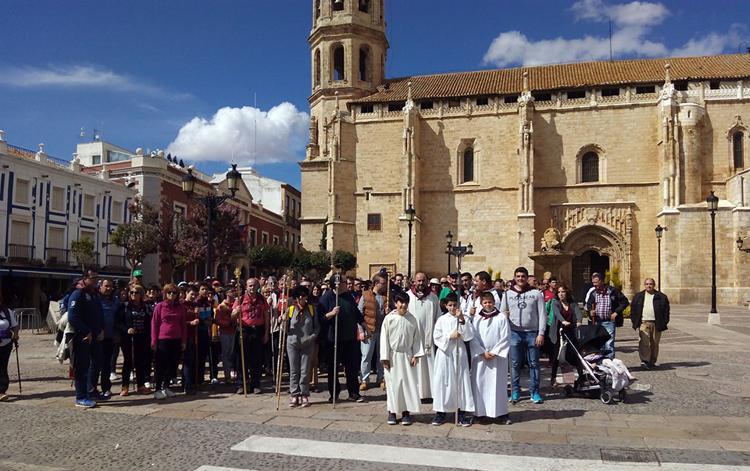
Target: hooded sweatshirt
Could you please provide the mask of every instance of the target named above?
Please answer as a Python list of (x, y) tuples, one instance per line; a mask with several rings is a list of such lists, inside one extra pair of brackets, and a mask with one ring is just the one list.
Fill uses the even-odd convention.
[(544, 296), (541, 291), (530, 287), (526, 284), (522, 290), (515, 286), (508, 289), (502, 299), (500, 310), (502, 312), (510, 312), (509, 318), (511, 326), (511, 330), (522, 332), (536, 332), (540, 335), (544, 335), (547, 322), (547, 314), (545, 310)]

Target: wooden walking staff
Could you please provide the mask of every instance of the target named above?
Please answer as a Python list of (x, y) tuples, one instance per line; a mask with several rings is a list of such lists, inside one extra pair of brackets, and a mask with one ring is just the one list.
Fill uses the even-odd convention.
[(18, 350), (19, 344), (18, 340), (13, 340), (14, 346), (15, 344), (15, 349), (17, 364), (18, 381), (19, 389), (19, 394), (23, 393), (22, 392), (21, 377), (20, 367), (19, 354)]
[[(456, 386), (456, 409), (455, 414), (454, 425), (458, 426), (458, 419), (460, 403), (460, 393), (461, 387), (459, 383), (460, 378), (459, 371), (460, 366), (459, 347), (459, 342), (462, 341), (460, 334), (456, 338), (456, 362), (455, 366)], [(459, 312), (459, 316), (456, 316), (457, 320), (457, 325), (456, 332), (458, 333), (460, 329), (460, 309)]]
[(237, 285), (238, 297), (237, 296), (238, 309), (240, 310), (238, 319), (239, 341), (240, 345), (241, 361), (243, 387), (244, 397), (247, 398), (246, 370), (245, 363), (242, 320), (242, 313), (241, 308), (244, 297), (244, 292), (242, 291), (241, 272), (239, 268), (235, 268), (234, 273)]
[(292, 272), (288, 271), (284, 277), (285, 281), (284, 296), (284, 310), (279, 309), (282, 324), (280, 330), (279, 349), (277, 361), (277, 376), (276, 380), (277, 384), (277, 399), (276, 410), (278, 411), (280, 407), (281, 385), (281, 380), (283, 372), (283, 367), (284, 351), (286, 343), (286, 333), (288, 316), (289, 302), (289, 288)]
[[(338, 357), (337, 353), (338, 349), (338, 331), (339, 317), (341, 312), (339, 309), (339, 313), (335, 316), (334, 329), (334, 353), (333, 372), (329, 372), (329, 381), (334, 380), (332, 399), (333, 409), (335, 409), (338, 392), (336, 389), (338, 384)], [(334, 273), (331, 278), (331, 282), (335, 287), (335, 307), (339, 307), (339, 296), (338, 291), (341, 280), (341, 277), (339, 273)]]

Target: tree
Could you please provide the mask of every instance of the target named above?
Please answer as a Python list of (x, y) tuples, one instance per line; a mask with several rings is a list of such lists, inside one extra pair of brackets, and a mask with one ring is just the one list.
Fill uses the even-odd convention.
[(77, 240), (71, 242), (71, 252), (78, 261), (80, 265), (81, 271), (83, 271), (85, 262), (92, 260), (96, 254), (94, 242), (90, 238), (86, 237), (85, 238)]
[(336, 268), (341, 269), (344, 273), (355, 268), (357, 264), (357, 260), (356, 256), (349, 252), (341, 250), (339, 250), (334, 253), (333, 258), (333, 264)]
[(618, 290), (622, 290), (623, 284), (620, 278), (620, 271), (619, 267), (615, 266), (610, 270), (605, 271), (605, 283), (618, 289)]
[(185, 221), (184, 215), (176, 211), (174, 206), (169, 200), (163, 199), (161, 206), (161, 214), (156, 206), (146, 200), (142, 200), (141, 204), (136, 209), (138, 213), (134, 213), (134, 217), (139, 217), (143, 223), (151, 225), (156, 229), (157, 237), (157, 243), (161, 253), (165, 255), (170, 264), (171, 272), (171, 281), (176, 281), (177, 273), (185, 264), (185, 258), (178, 254), (176, 248), (180, 238), (179, 229), (184, 225)]
[(136, 197), (134, 201), (129, 207), (129, 209), (133, 215), (133, 220), (129, 223), (120, 224), (110, 236), (110, 242), (114, 245), (125, 249), (125, 256), (131, 266), (131, 276), (133, 271), (138, 264), (142, 263), (147, 255), (155, 253), (158, 249), (158, 238), (157, 229), (151, 220), (144, 220), (144, 202), (141, 197)]
[(278, 269), (291, 265), (293, 259), (293, 255), (289, 249), (280, 245), (272, 245), (268, 244), (254, 247), (248, 252), (248, 259), (249, 263), (262, 269)]
[(329, 272), (331, 267), (331, 258), (329, 253), (324, 250), (313, 252), (303, 250), (296, 253), (292, 262), (292, 267), (298, 272), (316, 281), (322, 280), (325, 274)]
[[(229, 263), (233, 255), (244, 254), (246, 249), (246, 244), (242, 239), (242, 234), (239, 228), (240, 222), (240, 207), (229, 204), (219, 205), (215, 212), (212, 225), (213, 260), (221, 265)], [(206, 261), (208, 212), (205, 206), (200, 203), (192, 206), (176, 242), (176, 257), (182, 257), (185, 264), (202, 262)]]

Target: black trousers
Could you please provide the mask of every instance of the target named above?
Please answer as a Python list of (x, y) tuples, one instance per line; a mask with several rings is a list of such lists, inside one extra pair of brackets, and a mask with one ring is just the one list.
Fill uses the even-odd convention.
[[(179, 361), (181, 350), (181, 339), (161, 339), (157, 341), (156, 360), (156, 383), (153, 390), (161, 390), (169, 387), (170, 377), (177, 367)], [(135, 374), (138, 374), (137, 369)]]
[(343, 365), (345, 373), (347, 390), (350, 395), (359, 394), (359, 388), (358, 375), (361, 363), (361, 351), (359, 343), (356, 339), (346, 341), (339, 340), (338, 345), (336, 365), (334, 365), (334, 342), (325, 342), (325, 356), (328, 373), (328, 390), (330, 395), (334, 396), (334, 384), (337, 398), (341, 389), (338, 379), (338, 365)]
[[(151, 373), (151, 355), (152, 355), (150, 334), (124, 335), (120, 343), (123, 353), (122, 385), (129, 388), (131, 371), (135, 368), (136, 376), (136, 385), (139, 387), (143, 386)], [(132, 361), (135, 360), (135, 365)]]
[(238, 387), (243, 386), (243, 374), (246, 379), (249, 375), (249, 380), (247, 385), (250, 393), (255, 388), (260, 388), (260, 384), (263, 358), (263, 338), (265, 331), (265, 326), (260, 326), (256, 327), (243, 327), (242, 336), (244, 352), (245, 372), (242, 371), (242, 350), (240, 347), (240, 337), (239, 332), (235, 338), (236, 370), (243, 373), (237, 375), (236, 382)]
[(0, 394), (5, 394), (8, 389), (10, 381), (8, 371), (9, 361), (13, 347), (13, 343), (11, 341), (7, 346), (0, 347)]

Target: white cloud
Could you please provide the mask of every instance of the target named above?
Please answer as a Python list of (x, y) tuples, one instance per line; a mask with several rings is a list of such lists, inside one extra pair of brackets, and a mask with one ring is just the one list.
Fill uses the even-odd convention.
[[(611, 20), (613, 25), (612, 48), (614, 57), (664, 57), (719, 54), (738, 42), (739, 31), (746, 27), (742, 25), (733, 25), (727, 33), (713, 32), (701, 37), (695, 37), (682, 46), (671, 50), (663, 43), (646, 39), (654, 27), (661, 24), (671, 14), (663, 4), (638, 1), (616, 5), (608, 5), (602, 0), (582, 0), (575, 3), (571, 8), (577, 20), (604, 22)], [(588, 35), (581, 38), (568, 39), (560, 37), (553, 39), (531, 40), (519, 31), (508, 31), (500, 34), (492, 42), (483, 58), (483, 64), (501, 67), (518, 64), (525, 66), (586, 61), (607, 60), (610, 56), (610, 45), (609, 38)]]
[(309, 127), (309, 115), (296, 109), (291, 103), (284, 102), (265, 112), (253, 107), (232, 108), (228, 107), (219, 109), (210, 120), (195, 117), (181, 128), (176, 139), (168, 147), (166, 151), (183, 158), (195, 161), (228, 161), (233, 157), (234, 161), (242, 165), (252, 165), (297, 160), (305, 146)]
[(44, 68), (25, 66), (20, 67), (10, 66), (0, 69), (0, 84), (23, 88), (56, 87), (72, 88), (85, 87), (92, 87), (120, 92), (133, 93), (157, 98), (178, 99), (176, 100), (191, 98), (190, 94), (174, 93), (156, 86), (146, 83), (136, 78), (118, 73), (93, 65), (72, 65), (68, 66), (51, 66)]

